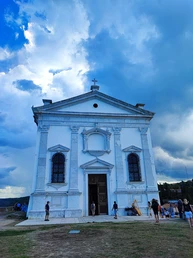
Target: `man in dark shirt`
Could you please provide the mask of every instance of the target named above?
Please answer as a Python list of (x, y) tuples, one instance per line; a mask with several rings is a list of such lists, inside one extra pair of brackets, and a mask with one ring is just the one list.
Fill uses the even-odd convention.
[(152, 199), (152, 206), (151, 206), (153, 210), (156, 222), (156, 223), (160, 223), (159, 222), (158, 208), (159, 206), (158, 201), (154, 199)]
[(47, 204), (45, 206), (45, 210), (46, 214), (45, 217), (45, 221), (49, 221), (49, 203), (51, 202), (47, 201)]
[(114, 212), (114, 218), (117, 219), (118, 203), (117, 205), (116, 201), (114, 201), (113, 208), (112, 209)]

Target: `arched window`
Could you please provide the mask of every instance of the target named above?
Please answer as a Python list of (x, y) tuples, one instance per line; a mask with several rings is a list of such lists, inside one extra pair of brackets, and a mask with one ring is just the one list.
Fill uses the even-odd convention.
[(63, 154), (59, 153), (58, 153), (54, 155), (53, 154), (52, 161), (52, 183), (64, 183), (65, 181), (65, 156)]
[(134, 181), (141, 181), (141, 176), (140, 169), (139, 158), (137, 154), (132, 153), (128, 155), (128, 160), (129, 174), (129, 178), (131, 182)]

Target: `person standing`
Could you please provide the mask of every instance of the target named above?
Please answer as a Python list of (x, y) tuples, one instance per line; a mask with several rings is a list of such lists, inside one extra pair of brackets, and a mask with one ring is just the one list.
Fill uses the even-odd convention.
[(152, 202), (148, 201), (148, 216), (151, 217), (152, 217), (151, 208), (151, 203)]
[(45, 206), (45, 213), (46, 213), (45, 217), (45, 221), (49, 221), (49, 209), (50, 211), (49, 203), (51, 202), (47, 201), (47, 204)]
[(193, 227), (193, 225), (192, 212), (193, 212), (191, 207), (188, 201), (186, 200), (188, 199), (184, 199), (183, 202), (183, 210), (185, 214), (185, 216), (188, 221), (190, 228)]
[(156, 223), (160, 223), (159, 222), (158, 208), (159, 206), (158, 201), (154, 199), (152, 199), (152, 207), (154, 214), (156, 222)]
[(117, 205), (116, 201), (114, 201), (113, 208), (112, 209), (114, 212), (114, 218), (117, 219), (118, 203)]
[(183, 212), (182, 214), (183, 203), (181, 199), (179, 199), (178, 202), (178, 209), (180, 218), (182, 219), (182, 216)]
[(91, 206), (91, 210), (92, 216), (95, 216), (96, 205), (95, 205), (94, 201), (92, 201)]

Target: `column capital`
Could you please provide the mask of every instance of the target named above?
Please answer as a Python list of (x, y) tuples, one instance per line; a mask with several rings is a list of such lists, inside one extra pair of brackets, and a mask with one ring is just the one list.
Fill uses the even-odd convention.
[(70, 128), (73, 134), (74, 133), (78, 133), (80, 127), (76, 126), (71, 126)]
[(42, 126), (38, 126), (38, 130), (41, 132), (48, 132), (50, 127), (49, 125), (40, 125)]
[(147, 134), (148, 128), (149, 127), (140, 127), (139, 130), (141, 133), (142, 134)]
[(122, 128), (118, 127), (114, 127), (112, 128), (114, 133), (115, 134), (120, 134)]

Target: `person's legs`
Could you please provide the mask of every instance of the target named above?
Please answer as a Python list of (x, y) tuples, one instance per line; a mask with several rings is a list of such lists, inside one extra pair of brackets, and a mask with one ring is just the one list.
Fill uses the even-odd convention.
[(191, 219), (192, 215), (191, 217), (191, 212), (187, 212), (189, 211), (185, 212), (185, 215), (188, 222), (190, 229), (192, 225)]
[(190, 222), (192, 228), (193, 226), (193, 215), (191, 211), (190, 213)]
[(154, 212), (155, 221), (157, 222), (157, 214)]
[(158, 211), (155, 210), (154, 213), (156, 223), (159, 223), (159, 218)]
[(45, 221), (49, 221), (49, 212), (47, 211), (46, 210)]
[(190, 228), (191, 228), (191, 219), (189, 217), (187, 220)]
[(117, 219), (117, 211), (118, 210), (114, 209), (114, 218)]

